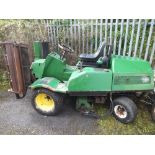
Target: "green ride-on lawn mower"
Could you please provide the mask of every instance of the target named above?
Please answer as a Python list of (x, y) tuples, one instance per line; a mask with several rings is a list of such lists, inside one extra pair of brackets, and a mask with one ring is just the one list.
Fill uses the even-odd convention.
[(133, 122), (136, 117), (137, 113), (137, 107), (135, 103), (137, 101), (153, 105), (152, 112), (153, 119), (155, 120), (154, 87), (154, 74), (149, 62), (138, 58), (126, 56), (115, 55), (111, 54), (113, 53), (112, 45), (101, 43), (97, 51), (93, 54), (81, 54), (78, 61), (76, 66), (71, 66), (66, 63), (65, 54), (74, 52), (71, 48), (64, 45), (59, 45), (60, 50), (61, 50), (60, 54), (53, 52), (50, 53), (46, 50), (44, 58), (41, 58), (41, 49), (40, 42), (34, 42), (34, 52), (35, 58), (31, 65), (31, 72), (33, 76), (33, 83), (29, 86), (34, 92), (32, 99), (32, 104), (35, 109), (40, 113), (44, 115), (57, 115), (62, 109), (63, 105), (68, 98), (70, 98), (71, 102), (75, 104), (76, 110), (85, 115), (100, 118), (95, 112), (93, 108), (94, 103), (108, 104), (110, 108), (106, 114), (113, 114), (116, 119), (123, 123), (128, 123)]
[[(82, 114), (97, 117), (97, 116), (93, 109), (93, 103), (110, 103), (110, 108), (109, 112), (113, 114), (117, 120), (123, 123), (128, 123), (133, 122), (135, 118), (137, 113), (137, 107), (134, 100), (141, 100), (144, 98), (148, 98), (148, 94), (152, 94), (154, 91), (154, 80), (153, 71), (149, 63), (146, 61), (136, 58), (125, 56), (112, 55), (112, 46), (105, 43), (101, 43), (98, 49), (95, 54), (81, 54), (79, 57), (79, 61), (76, 66), (67, 65), (64, 57), (66, 53), (70, 53), (74, 50), (64, 45), (58, 45), (62, 52), (60, 55), (52, 51), (45, 59), (40, 59), (39, 54), (38, 45), (36, 41), (36, 45), (34, 44), (35, 59), (31, 66), (32, 73), (36, 80), (35, 82), (30, 85), (30, 87), (34, 92), (32, 99), (32, 103), (34, 108), (40, 113), (44, 115), (57, 115), (61, 110), (66, 96), (72, 97), (72, 102), (75, 101), (76, 109), (82, 113)], [(146, 100), (143, 102), (147, 102)]]

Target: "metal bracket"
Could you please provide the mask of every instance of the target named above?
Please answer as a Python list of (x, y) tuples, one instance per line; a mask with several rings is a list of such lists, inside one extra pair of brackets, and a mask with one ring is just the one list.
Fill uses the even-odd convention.
[(76, 101), (76, 108), (78, 111), (83, 110), (88, 111), (92, 111), (93, 110), (93, 106), (87, 101), (87, 97), (78, 97)]

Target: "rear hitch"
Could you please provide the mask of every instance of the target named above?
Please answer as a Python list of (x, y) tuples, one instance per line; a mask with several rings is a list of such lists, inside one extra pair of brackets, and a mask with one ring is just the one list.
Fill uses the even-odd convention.
[(153, 121), (155, 121), (155, 104), (152, 105), (151, 116)]

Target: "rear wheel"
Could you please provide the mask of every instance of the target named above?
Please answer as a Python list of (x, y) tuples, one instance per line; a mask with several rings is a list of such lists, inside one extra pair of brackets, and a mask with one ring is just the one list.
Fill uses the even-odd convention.
[(32, 104), (35, 110), (40, 113), (47, 116), (51, 115), (55, 115), (59, 113), (61, 111), (63, 103), (63, 96), (60, 94), (52, 92), (46, 89), (36, 89), (38, 90), (34, 90), (34, 94), (32, 98)]
[(155, 104), (153, 104), (152, 107), (151, 116), (152, 114), (152, 120), (155, 121)]
[(116, 98), (113, 102), (114, 106), (113, 113), (116, 119), (123, 123), (128, 123), (133, 122), (136, 117), (137, 113), (137, 107), (136, 105), (130, 98), (126, 97), (118, 97), (120, 98)]

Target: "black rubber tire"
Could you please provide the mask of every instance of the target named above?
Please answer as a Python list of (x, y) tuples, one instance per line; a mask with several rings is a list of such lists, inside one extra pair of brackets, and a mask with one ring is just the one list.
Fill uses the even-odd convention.
[[(49, 90), (45, 89), (38, 89), (34, 90), (34, 92), (32, 98), (32, 105), (36, 111), (43, 115), (48, 116), (54, 116), (61, 112), (63, 105), (63, 94), (57, 93), (55, 93)], [(35, 102), (35, 97), (40, 93), (44, 93), (51, 97), (54, 101), (55, 107), (54, 105), (54, 110), (49, 112), (43, 111), (42, 110), (37, 108)]]
[[(113, 110), (113, 114), (116, 119), (121, 122), (126, 124), (129, 123), (133, 122), (135, 120), (137, 113), (137, 107), (136, 105), (130, 98), (126, 97), (120, 97), (116, 98), (113, 102), (114, 105)], [(116, 105), (120, 105), (124, 107), (127, 113), (127, 116), (125, 118), (121, 118), (117, 116), (114, 110), (114, 109)]]
[(153, 121), (155, 122), (155, 104), (152, 105), (151, 116)]

